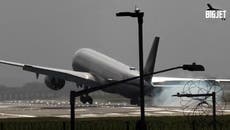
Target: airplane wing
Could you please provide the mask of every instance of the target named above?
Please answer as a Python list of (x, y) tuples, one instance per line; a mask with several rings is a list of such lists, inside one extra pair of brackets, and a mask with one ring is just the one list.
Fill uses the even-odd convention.
[(27, 71), (35, 73), (37, 76), (38, 79), (39, 74), (43, 74), (44, 75), (53, 77), (57, 77), (61, 79), (63, 79), (67, 81), (75, 82), (79, 83), (79, 82), (83, 84), (94, 84), (95, 86), (96, 82), (95, 78), (92, 74), (85, 72), (79, 72), (70, 70), (60, 69), (45, 67), (33, 65), (25, 64), (14, 62), (7, 61), (1, 60), (0, 59), (0, 64), (4, 64), (18, 67), (22, 68), (25, 71)]

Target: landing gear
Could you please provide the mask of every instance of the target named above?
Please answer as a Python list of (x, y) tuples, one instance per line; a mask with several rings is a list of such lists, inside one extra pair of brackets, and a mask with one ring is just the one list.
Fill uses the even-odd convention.
[(89, 96), (87, 95), (84, 95), (80, 96), (80, 101), (84, 104), (88, 103), (91, 104), (93, 103), (93, 99)]
[(139, 98), (132, 98), (130, 101), (131, 106), (132, 105), (136, 105), (140, 106), (140, 102)]

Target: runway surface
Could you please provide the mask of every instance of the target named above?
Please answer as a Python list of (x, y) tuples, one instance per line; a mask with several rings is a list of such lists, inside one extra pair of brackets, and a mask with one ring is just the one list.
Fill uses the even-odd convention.
[[(42, 101), (38, 100), (40, 101), (15, 101), (1, 102), (0, 105), (0, 118), (9, 118), (40, 117), (62, 117), (69, 118), (70, 116), (70, 107), (68, 102), (62, 101)], [(77, 104), (76, 107), (75, 111), (76, 115), (76, 118), (99, 117), (114, 117), (135, 116), (139, 116), (140, 114), (140, 108), (136, 106), (132, 106), (124, 103), (108, 103), (106, 104), (101, 104), (87, 105)], [(145, 108), (146, 114), (145, 112), (146, 116), (171, 116), (180, 115), (191, 114), (195, 111), (191, 110), (185, 109), (178, 107), (170, 107), (148, 106)], [(221, 111), (221, 114), (230, 114), (230, 109), (226, 108), (225, 110)]]

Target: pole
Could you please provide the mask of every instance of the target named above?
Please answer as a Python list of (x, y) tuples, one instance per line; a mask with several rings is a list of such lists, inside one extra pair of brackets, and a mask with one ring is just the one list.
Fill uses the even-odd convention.
[[(138, 29), (139, 45), (139, 61), (140, 77), (140, 103), (141, 115), (141, 119), (139, 123), (138, 124), (140, 125), (138, 129), (141, 130), (146, 130), (145, 113), (145, 108), (144, 104), (145, 106), (144, 93), (144, 79), (143, 74), (144, 76), (143, 63), (143, 15), (140, 14), (141, 15), (137, 15), (138, 21)], [(139, 14), (140, 13), (140, 10), (135, 10), (135, 13)]]
[(63, 130), (66, 130), (66, 125), (64, 121), (63, 122)]
[(143, 24), (143, 20), (144, 12), (140, 12), (140, 10), (139, 9), (135, 9), (135, 12), (120, 12), (115, 15), (119, 17), (122, 16), (126, 16), (133, 17), (137, 18), (138, 22), (138, 31), (139, 47), (139, 61), (140, 77), (140, 103), (141, 115), (141, 119), (137, 122), (136, 127), (136, 129), (141, 130), (146, 130), (145, 116), (144, 103), (145, 105), (144, 100), (144, 81), (143, 77), (144, 73), (143, 68), (143, 26), (142, 28)]
[(70, 110), (71, 119), (70, 124), (71, 122), (70, 127), (71, 125), (71, 130), (75, 130), (75, 97), (74, 93), (76, 92), (72, 91), (70, 93), (70, 98), (71, 112)]
[(213, 130), (217, 130), (216, 123), (216, 94), (214, 91), (212, 94), (213, 108)]

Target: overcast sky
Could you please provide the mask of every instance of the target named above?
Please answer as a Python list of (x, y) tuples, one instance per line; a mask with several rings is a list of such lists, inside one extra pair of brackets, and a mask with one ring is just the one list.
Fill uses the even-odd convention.
[[(156, 70), (167, 68), (187, 63), (195, 62), (202, 64), (206, 67), (205, 75), (217, 77), (230, 77), (230, 45), (229, 41), (230, 37), (230, 18), (225, 21), (217, 20), (209, 20), (205, 19), (205, 11), (207, 8), (206, 4), (211, 3), (213, 7), (225, 9), (229, 15), (230, 0), (140, 0), (0, 0), (0, 59), (52, 67), (67, 69), (71, 69), (71, 64), (74, 52), (81, 48), (91, 48), (103, 53), (129, 65), (138, 67), (138, 57), (137, 24), (136, 19), (128, 18), (119, 18), (115, 17), (115, 13), (119, 11), (134, 11), (135, 4), (145, 12), (144, 21), (144, 51), (146, 59), (155, 34), (160, 36), (159, 52), (156, 63)], [(16, 86), (36, 80), (34, 74), (28, 72), (24, 72), (20, 69), (3, 65), (0, 65), (0, 84), (11, 86)], [(180, 76), (186, 72), (176, 71), (164, 75), (176, 76)]]

